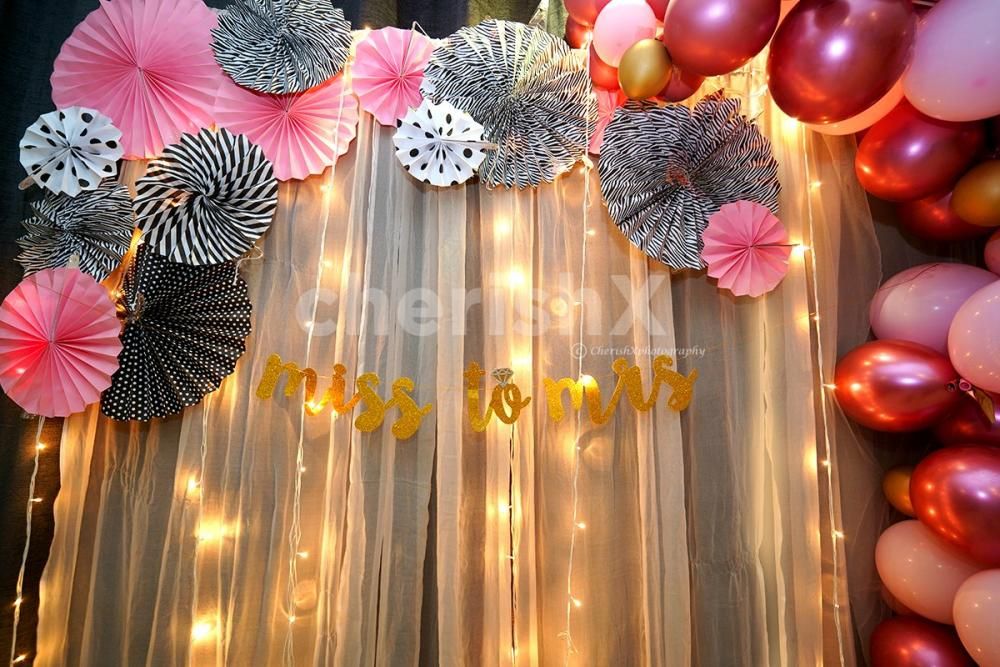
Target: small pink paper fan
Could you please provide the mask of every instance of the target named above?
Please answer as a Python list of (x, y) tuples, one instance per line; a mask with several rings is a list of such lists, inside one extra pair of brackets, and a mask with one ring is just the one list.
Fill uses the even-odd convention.
[(749, 201), (740, 201), (724, 205), (710, 219), (702, 237), (704, 244), (702, 258), (708, 266), (708, 275), (717, 279), (720, 287), (728, 289), (737, 295), (757, 297), (774, 289), (787, 273), (791, 249), (785, 228), (767, 207)]
[(594, 91), (598, 105), (598, 119), (592, 133), (589, 148), (589, 152), (596, 155), (600, 154), (606, 129), (612, 120), (616, 111), (623, 105), (627, 98), (621, 91), (610, 91), (595, 87)]
[(120, 326), (114, 305), (107, 291), (92, 278), (74, 268), (57, 268), (44, 270), (29, 276), (10, 293), (0, 306), (0, 384), (7, 395), (27, 412), (47, 417), (64, 417), (82, 410), (99, 399), (103, 391), (110, 386), (112, 376), (119, 367), (118, 356), (122, 348), (119, 338)]
[(194, 133), (213, 124), (212, 112), (214, 96), (223, 76), (213, 54), (210, 31), (217, 25), (217, 15), (200, 0), (101, 0), (100, 7), (89, 14), (65, 42), (56, 60), (51, 80), (56, 108), (80, 106), (97, 110), (109, 117), (122, 132), (122, 143), (126, 158), (150, 158), (159, 155), (165, 145), (173, 143), (185, 132)]
[(227, 78), (218, 91), (215, 107), (216, 123), (234, 133), (244, 135), (262, 148), (266, 157), (272, 162), (275, 174), (279, 180), (302, 179), (321, 173), (347, 151), (356, 134), (359, 119), (358, 104), (343, 73), (325, 83), (300, 93), (277, 95), (258, 92), (238, 86)]
[(421, 88), (424, 70), (434, 49), (433, 40), (416, 31), (387, 27), (370, 33), (358, 44), (356, 56), (352, 70), (352, 85), (360, 101), (362, 109), (370, 113), (383, 125), (394, 125), (405, 116), (409, 109), (418, 107), (422, 101)]

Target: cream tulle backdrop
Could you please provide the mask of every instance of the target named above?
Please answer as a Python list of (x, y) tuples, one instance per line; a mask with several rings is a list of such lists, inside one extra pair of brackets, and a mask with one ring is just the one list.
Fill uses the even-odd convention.
[[(757, 301), (722, 294), (701, 274), (673, 275), (629, 246), (604, 214), (596, 174), (583, 168), (535, 191), (490, 191), (477, 185), (436, 191), (412, 181), (394, 158), (390, 131), (363, 119), (353, 151), (323, 177), (281, 187), (281, 209), (263, 245), (265, 258), (243, 264), (254, 306), (254, 331), (236, 373), (200, 406), (153, 424), (114, 424), (92, 411), (67, 420), (62, 446), (62, 489), (56, 505), (56, 537), (43, 581), (38, 665), (562, 665), (852, 665), (861, 661), (857, 639), (878, 617), (870, 570), (870, 549), (884, 510), (877, 498), (877, 472), (858, 437), (841, 423), (821, 385), (830, 381), (836, 349), (866, 338), (865, 304), (880, 280), (878, 249), (867, 204), (852, 174), (853, 141), (814, 136), (772, 111), (758, 76), (744, 73), (728, 83), (772, 139), (781, 166), (782, 216), (794, 239), (812, 248), (794, 255), (789, 276), (778, 290)], [(397, 377), (414, 378), (418, 403), (435, 406), (414, 438), (396, 443), (388, 426), (367, 435), (354, 430), (350, 419), (305, 415), (301, 397), (255, 397), (267, 357), (273, 353), (329, 376), (338, 361), (354, 374), (377, 372), (383, 396)], [(559, 424), (547, 416), (541, 378), (577, 376), (580, 332), (588, 351), (581, 368), (609, 392), (616, 355), (641, 365), (648, 387), (651, 359), (644, 349), (697, 349), (677, 364), (700, 374), (691, 408), (679, 416), (660, 403), (652, 413), (637, 413), (625, 403), (605, 427), (570, 412)], [(517, 383), (535, 398), (514, 432), (495, 422), (484, 435), (472, 432), (464, 415), (463, 371), (472, 360), (489, 370), (512, 365)], [(851, 480), (851, 494), (836, 494), (838, 477)], [(849, 602), (848, 572), (860, 582)], [(628, 346), (644, 350), (636, 355), (615, 353)]]

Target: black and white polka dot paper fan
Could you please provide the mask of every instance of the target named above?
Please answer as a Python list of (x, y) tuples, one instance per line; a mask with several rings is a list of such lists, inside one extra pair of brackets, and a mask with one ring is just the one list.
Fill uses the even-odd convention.
[(179, 143), (167, 146), (162, 157), (150, 163), (146, 175), (137, 182), (134, 204), (137, 225), (144, 235), (144, 240), (158, 253), (174, 261), (197, 265), (215, 264), (235, 259), (244, 254), (269, 227), (277, 206), (277, 184), (272, 165), (261, 149), (244, 137), (222, 129), (217, 132), (205, 129), (196, 135), (183, 135)]
[(565, 42), (542, 30), (519, 23), (489, 19), (476, 26), (463, 28), (446, 39), (434, 52), (424, 74), (423, 95), (435, 103), (446, 101), (469, 114), (484, 127), (486, 140), (498, 148), (489, 152), (478, 173), (489, 186), (525, 187), (538, 185), (567, 171), (586, 154), (589, 136), (596, 124), (597, 110), (584, 52), (570, 49)]
[(470, 179), (485, 159), (490, 145), (484, 140), (482, 127), (467, 114), (447, 102), (435, 104), (425, 99), (418, 108), (409, 110), (406, 116), (397, 123), (398, 129), (393, 138), (397, 156), (408, 172), (420, 180), (441, 187), (457, 185)]
[(121, 143), (122, 132), (115, 127), (110, 119), (94, 110), (80, 107), (71, 107), (42, 115), (26, 132), (20, 143), (20, 161), (32, 180), (40, 186), (54, 193), (75, 196), (81, 192), (96, 189), (103, 179), (117, 176), (117, 161), (124, 155)]
[(740, 113), (740, 102), (717, 93), (702, 100), (692, 110), (678, 105), (655, 107), (645, 104), (633, 103), (618, 111), (605, 132), (599, 167), (602, 192), (611, 218), (630, 241), (648, 255), (675, 269), (702, 269), (702, 234), (707, 226), (709, 217), (726, 204), (738, 201), (750, 201), (765, 206), (777, 215), (780, 185), (771, 145), (754, 124)]
[(107, 277), (120, 263), (129, 248), (134, 227), (131, 199), (127, 187), (107, 180), (94, 190), (85, 191), (75, 197), (62, 194), (47, 193), (43, 199), (30, 204), (34, 215), (21, 223), (28, 233), (16, 241), (23, 251), (16, 258), (23, 268), (25, 276), (47, 269), (67, 266), (75, 256), (79, 270), (100, 281)]
[(342, 10), (333, 7), (330, 0), (238, 0), (220, 13), (218, 26), (212, 30), (215, 56), (222, 69), (239, 85), (261, 92), (275, 94), (299, 93), (323, 83), (340, 72), (346, 64), (352, 42), (351, 27)]
[(102, 412), (113, 419), (145, 421), (178, 413), (185, 407), (199, 403), (205, 395), (218, 389), (223, 379), (232, 373), (238, 359), (245, 353), (245, 340), (251, 330), (251, 308), (245, 281), (236, 277), (236, 263), (194, 266), (171, 262), (143, 244), (139, 248), (126, 273), (119, 302), (119, 316), (124, 320), (120, 366), (102, 397)]

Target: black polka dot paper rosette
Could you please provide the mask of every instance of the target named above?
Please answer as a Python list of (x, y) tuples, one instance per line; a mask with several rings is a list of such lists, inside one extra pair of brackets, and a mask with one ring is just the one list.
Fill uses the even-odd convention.
[(119, 302), (119, 316), (123, 321), (121, 363), (101, 401), (102, 412), (113, 419), (146, 421), (179, 413), (183, 408), (199, 403), (205, 395), (218, 389), (223, 379), (232, 373), (238, 360), (245, 353), (245, 340), (251, 330), (251, 307), (245, 282), (237, 277), (235, 263), (195, 266), (176, 263), (154, 253), (147, 244), (139, 247), (126, 273)]
[(269, 227), (277, 207), (277, 184), (272, 165), (261, 149), (244, 136), (222, 129), (218, 131), (202, 130), (198, 135), (183, 135), (180, 141), (166, 148), (162, 157), (150, 163), (146, 175), (137, 182), (134, 204), (137, 226), (143, 233), (145, 242), (158, 253), (174, 261), (196, 265), (214, 264), (235, 259), (244, 254)]
[(109, 118), (94, 110), (80, 107), (71, 107), (42, 115), (26, 132), (20, 143), (20, 161), (30, 177), (37, 185), (57, 194), (63, 193), (72, 197), (84, 191), (96, 189), (104, 179), (116, 176), (118, 172), (117, 162), (125, 153), (121, 144), (122, 132), (115, 127)]
[(46, 269), (68, 266), (73, 259), (80, 270), (99, 281), (105, 279), (121, 262), (129, 248), (134, 228), (132, 205), (128, 190), (125, 186), (107, 181), (94, 190), (85, 191), (74, 197), (63, 194), (47, 193), (44, 198), (31, 204), (33, 215), (21, 223), (28, 233), (16, 241), (23, 251), (16, 258), (24, 269), (25, 277)]
[(410, 174), (422, 181), (441, 187), (453, 186), (465, 182), (473, 176), (486, 157), (490, 145), (484, 141), (483, 128), (468, 115), (446, 102), (436, 104), (424, 99), (418, 108), (409, 110), (406, 116), (400, 121), (393, 139), (398, 158)]
[(717, 93), (700, 101), (693, 110), (675, 105), (659, 107), (633, 103), (618, 111), (605, 132), (599, 168), (602, 191), (610, 216), (629, 241), (650, 256), (677, 270), (702, 268), (702, 234), (708, 224), (708, 218), (726, 204), (738, 201), (749, 201), (765, 206), (777, 215), (780, 184), (770, 142), (759, 131), (755, 124), (740, 113), (740, 102)]
[(259, 92), (274, 94), (298, 93), (323, 83), (340, 72), (347, 62), (352, 42), (351, 27), (342, 10), (334, 7), (329, 0), (237, 0), (220, 13), (218, 26), (212, 30), (214, 51), (218, 64), (237, 84)]
[(485, 129), (485, 139), (497, 147), (489, 153), (478, 172), (487, 185), (525, 188), (546, 182), (567, 171), (586, 155), (589, 134), (597, 123), (597, 107), (583, 52), (571, 50), (565, 42), (539, 29), (513, 22), (489, 19), (476, 26), (463, 28), (446, 39), (433, 53), (424, 73), (423, 95), (435, 103), (446, 101), (466, 112)]

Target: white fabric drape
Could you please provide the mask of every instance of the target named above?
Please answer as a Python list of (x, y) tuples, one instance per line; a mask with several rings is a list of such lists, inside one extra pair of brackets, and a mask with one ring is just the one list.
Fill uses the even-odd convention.
[[(868, 327), (861, 307), (879, 283), (879, 262), (870, 213), (851, 172), (852, 144), (810, 135), (772, 111), (756, 74), (742, 74), (727, 82), (771, 138), (781, 167), (782, 216), (794, 240), (812, 248), (794, 256), (789, 276), (775, 292), (755, 301), (723, 294), (702, 274), (674, 274), (630, 247), (604, 213), (596, 174), (582, 168), (536, 190), (432, 189), (411, 180), (392, 155), (391, 131), (363, 118), (353, 150), (324, 176), (280, 188), (280, 212), (262, 245), (265, 258), (242, 265), (254, 306), (254, 330), (235, 374), (200, 406), (148, 425), (111, 423), (92, 410), (67, 420), (62, 445), (62, 490), (55, 506), (56, 534), (43, 582), (37, 665), (141, 665), (762, 665), (857, 664), (852, 609), (868, 625), (877, 609), (869, 590), (849, 601), (847, 585), (853, 529), (877, 484), (861, 483), (853, 470), (868, 465), (859, 436), (839, 422), (820, 377), (831, 378), (836, 348), (863, 340)], [(396, 411), (376, 433), (360, 433), (348, 416), (305, 415), (301, 395), (260, 400), (255, 390), (271, 353), (319, 372), (321, 393), (340, 362), (349, 377), (378, 372), (384, 397), (397, 377), (413, 378), (417, 403), (435, 406), (413, 439), (397, 443), (390, 430)], [(641, 366), (648, 390), (653, 350), (674, 351), (680, 372), (699, 371), (693, 403), (682, 415), (667, 410), (663, 396), (654, 412), (636, 413), (625, 401), (608, 424), (599, 427), (572, 411), (558, 424), (547, 413), (542, 378), (577, 377), (580, 349), (586, 350), (581, 369), (610, 394), (617, 356)], [(468, 426), (463, 372), (473, 360), (487, 371), (507, 366), (532, 402), (514, 428), (495, 422), (481, 435)], [(850, 499), (835, 492), (845, 474), (861, 486)], [(570, 573), (574, 476), (579, 510)], [(823, 464), (827, 436), (832, 446), (830, 489)]]

